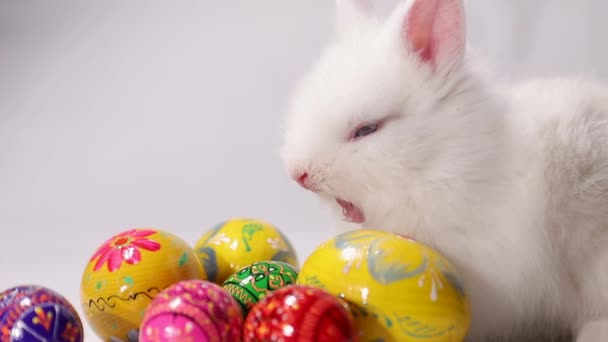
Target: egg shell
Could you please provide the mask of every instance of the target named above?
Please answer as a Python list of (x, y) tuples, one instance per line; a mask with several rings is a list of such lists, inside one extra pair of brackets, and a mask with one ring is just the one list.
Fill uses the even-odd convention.
[(45, 341), (66, 342), (80, 342), (84, 340), (82, 322), (76, 310), (66, 298), (57, 292), (45, 287), (36, 285), (22, 285), (5, 290), (0, 295), (0, 341), (23, 342)]
[(219, 224), (204, 234), (195, 245), (195, 249), (202, 263), (207, 271), (208, 279), (220, 285), (232, 274), (242, 268), (256, 262), (270, 260), (286, 262), (297, 268), (299, 264), (295, 250), (285, 235), (275, 226), (260, 219), (244, 218), (233, 218)]
[(155, 316), (148, 321), (140, 333), (138, 342), (178, 342), (187, 341), (206, 342), (213, 341), (193, 319), (187, 316), (178, 315), (170, 313), (165, 313)]
[[(167, 288), (154, 299), (148, 308), (141, 326), (140, 342), (155, 341), (178, 341), (168, 337), (164, 339), (158, 337), (169, 332), (179, 332), (183, 338), (200, 336), (195, 341), (231, 342), (240, 340), (244, 318), (238, 304), (231, 295), (226, 292), (218, 285), (208, 281), (181, 281)], [(201, 332), (205, 338), (200, 337)]]
[(355, 318), (355, 324), (360, 331), (361, 341), (392, 341), (461, 342), (469, 329), (470, 323), (470, 306), (456, 270), (443, 256), (428, 246), (409, 238), (385, 232), (369, 230), (353, 230), (339, 235), (321, 245), (312, 252), (302, 266), (297, 283), (318, 287), (346, 300), (349, 304)]
[(30, 296), (37, 290), (40, 289), (40, 286), (34, 285), (22, 285), (10, 288), (0, 293), (0, 322), (3, 321), (6, 314), (13, 304), (18, 301), (25, 297)]
[(297, 272), (292, 265), (278, 261), (260, 261), (244, 267), (229, 277), (223, 284), (223, 288), (235, 298), (240, 305), (245, 315), (253, 305), (257, 303), (273, 291), (288, 285), (295, 284), (298, 276)]
[(107, 240), (91, 257), (83, 273), (81, 287), (81, 303), (85, 317), (92, 329), (102, 341), (106, 341), (111, 339), (128, 340), (128, 334), (140, 326), (146, 309), (153, 299), (168, 286), (183, 280), (206, 278), (204, 270), (192, 247), (178, 236), (159, 229), (147, 228), (138, 228), (122, 232)]
[(243, 336), (245, 342), (266, 341), (301, 342), (315, 341), (320, 342), (354, 342), (358, 340), (353, 317), (346, 304), (335, 296), (320, 289), (308, 286), (296, 285), (290, 285), (274, 291), (252, 308), (246, 318)]

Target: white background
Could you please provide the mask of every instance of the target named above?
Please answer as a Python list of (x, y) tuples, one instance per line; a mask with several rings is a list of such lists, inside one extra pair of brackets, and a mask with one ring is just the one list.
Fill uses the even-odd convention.
[[(240, 215), (263, 218), (279, 226), (295, 244), (302, 262), (314, 247), (332, 235), (332, 225), (313, 196), (299, 189), (286, 175), (278, 155), (285, 104), (297, 77), (303, 73), (332, 31), (333, 0), (288, 1), (60, 1), (0, 0), (0, 290), (17, 284), (38, 283), (60, 291), (79, 308), (80, 275), (89, 257), (105, 239), (126, 228), (148, 226), (169, 230), (193, 244), (204, 231), (223, 219)], [(607, 2), (599, 0), (472, 0), (467, 3), (469, 41), (503, 80), (559, 72), (585, 72), (608, 81)], [(396, 1), (375, 1), (380, 8), (387, 10)], [(88, 342), (98, 339), (88, 329)]]

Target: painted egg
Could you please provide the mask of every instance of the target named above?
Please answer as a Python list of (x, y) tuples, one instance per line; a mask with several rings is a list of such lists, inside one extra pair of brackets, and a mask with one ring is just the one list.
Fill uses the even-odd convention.
[(81, 320), (75, 309), (67, 299), (60, 294), (46, 287), (34, 285), (26, 285), (10, 288), (0, 294), (0, 342), (33, 342), (37, 341), (44, 342), (48, 341), (59, 342), (83, 342), (83, 328)]
[(271, 292), (287, 285), (295, 284), (298, 276), (296, 270), (290, 265), (286, 263), (278, 261), (263, 261), (254, 263), (239, 270), (228, 278), (223, 285), (223, 288), (235, 298), (240, 305), (244, 313), (247, 313), (252, 306), (265, 297)]
[(232, 274), (242, 268), (255, 262), (268, 260), (283, 261), (298, 268), (298, 262), (295, 250), (288, 239), (274, 226), (259, 219), (231, 219), (216, 226), (201, 237), (196, 244), (195, 248), (199, 257), (207, 272), (208, 280), (220, 285)]
[(104, 341), (111, 339), (128, 340), (128, 335), (140, 326), (146, 309), (156, 295), (169, 286), (179, 281), (193, 279), (205, 279), (205, 272), (192, 247), (182, 239), (172, 234), (157, 229), (139, 228), (122, 232), (103, 243), (90, 259), (83, 273), (81, 287), (81, 301), (85, 317), (96, 334)]
[(331, 294), (315, 287), (296, 285), (291, 285), (274, 291), (252, 308), (246, 318), (243, 336), (245, 342), (266, 341), (305, 342), (311, 341), (322, 342), (351, 342), (358, 341), (352, 315), (345, 302)]
[(35, 290), (39, 290), (40, 286), (32, 285), (23, 285), (10, 288), (0, 293), (0, 322), (2, 322), (8, 311), (14, 303), (33, 294)]
[(140, 342), (194, 341), (207, 342), (232, 342), (241, 340), (243, 322), (243, 315), (238, 304), (231, 295), (226, 292), (217, 284), (207, 281), (182, 281), (171, 286), (156, 296), (146, 311), (140, 331)]
[(298, 284), (316, 286), (344, 299), (350, 304), (362, 341), (411, 341), (444, 342), (448, 341), (461, 342), (468, 331), (470, 323), (470, 307), (458, 274), (452, 265), (439, 253), (427, 246), (408, 238), (385, 232), (366, 230), (354, 230), (339, 235), (323, 244), (313, 251), (304, 263), (298, 278)]

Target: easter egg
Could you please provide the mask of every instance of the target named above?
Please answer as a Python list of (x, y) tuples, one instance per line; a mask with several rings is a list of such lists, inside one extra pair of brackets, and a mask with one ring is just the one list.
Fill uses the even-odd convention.
[(43, 286), (31, 285), (24, 285), (8, 289), (0, 294), (0, 342), (33, 342), (37, 341), (44, 342), (48, 341), (61, 342), (83, 342), (83, 328), (81, 320), (75, 309), (67, 299), (57, 292)]
[(266, 341), (305, 342), (313, 341), (320, 342), (351, 342), (358, 341), (352, 315), (346, 303), (329, 293), (314, 287), (298, 285), (290, 285), (277, 290), (271, 293), (251, 309), (246, 317), (243, 337), (245, 342)]
[(295, 284), (298, 276), (296, 270), (290, 265), (286, 263), (278, 261), (263, 261), (254, 263), (239, 270), (229, 277), (223, 284), (223, 288), (235, 298), (242, 308), (244, 313), (247, 313), (252, 306), (265, 297), (272, 291), (288, 285)]
[(196, 280), (178, 282), (156, 296), (146, 311), (140, 332), (140, 342), (190, 341), (211, 342), (227, 342), (240, 341), (244, 319), (240, 307), (233, 297), (216, 284), (208, 281)]
[(34, 285), (22, 285), (20, 286), (16, 286), (0, 292), (0, 322), (2, 322), (8, 311), (12, 306), (16, 302), (33, 294), (35, 290), (39, 289), (41, 287)]
[(298, 277), (298, 284), (316, 286), (344, 299), (348, 302), (355, 318), (355, 325), (360, 329), (361, 341), (394, 341), (461, 342), (468, 331), (470, 323), (470, 306), (457, 272), (447, 259), (431, 248), (410, 238), (384, 232), (369, 230), (354, 230), (339, 235), (323, 244), (313, 251), (304, 263)]
[(193, 279), (205, 279), (205, 272), (192, 247), (178, 236), (157, 229), (139, 228), (122, 232), (104, 242), (90, 258), (82, 276), (81, 287), (81, 303), (86, 319), (95, 333), (104, 341), (111, 339), (128, 340), (128, 334), (140, 326), (146, 309), (156, 295), (169, 286), (179, 281)]
[(195, 245), (195, 249), (207, 273), (208, 279), (220, 285), (232, 274), (243, 267), (259, 261), (273, 260), (285, 262), (297, 268), (298, 264), (296, 253), (290, 242), (279, 229), (269, 223), (256, 219), (231, 219), (216, 226), (201, 237)]

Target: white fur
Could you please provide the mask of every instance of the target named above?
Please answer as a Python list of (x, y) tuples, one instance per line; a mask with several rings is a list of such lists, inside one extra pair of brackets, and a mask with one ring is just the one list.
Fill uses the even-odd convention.
[[(339, 196), (360, 206), (367, 217), (361, 228), (379, 229), (407, 234), (436, 248), (453, 262), (461, 273), (472, 307), (472, 324), (468, 341), (523, 340), (540, 341), (538, 334), (552, 335), (562, 329), (570, 331), (581, 342), (608, 342), (608, 88), (591, 80), (558, 78), (535, 80), (512, 86), (496, 84), (472, 68), (473, 62), (467, 59), (448, 73), (437, 72), (405, 49), (395, 21), (399, 14), (385, 21), (358, 14), (348, 19), (351, 29), (340, 24), (336, 37), (298, 85), (290, 105), (282, 155), (289, 170), (305, 170), (321, 191), (317, 194), (336, 211), (338, 221), (342, 220), (341, 210), (333, 199)], [(348, 134), (363, 121), (383, 117), (388, 114), (396, 116), (377, 133), (356, 141), (347, 141)]]

